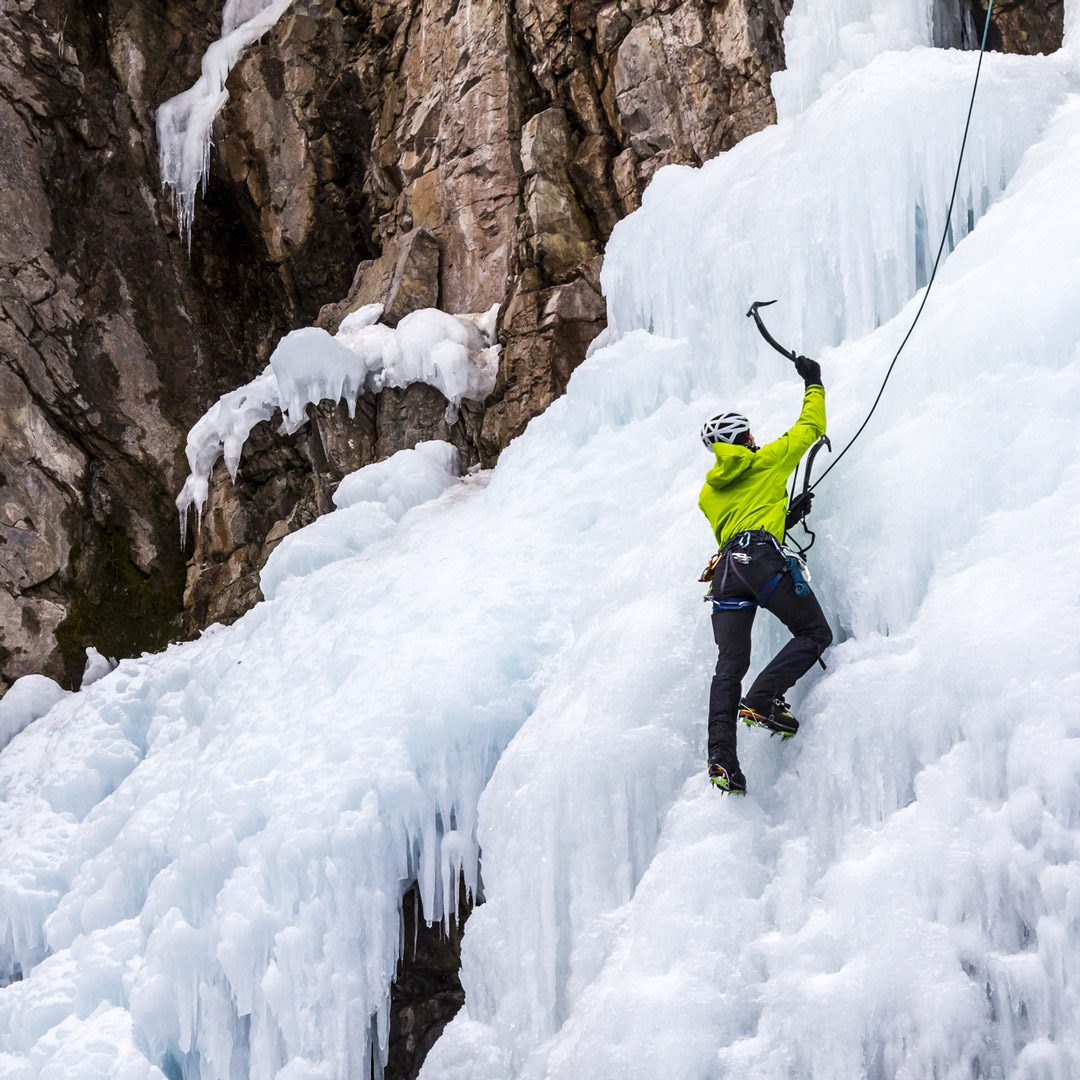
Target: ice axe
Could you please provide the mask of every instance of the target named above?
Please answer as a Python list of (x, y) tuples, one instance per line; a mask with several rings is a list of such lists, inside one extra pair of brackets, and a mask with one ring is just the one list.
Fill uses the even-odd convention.
[[(811, 447), (805, 463), (803, 490), (797, 497), (794, 493), (795, 489), (793, 484), (791, 501), (787, 509), (785, 525), (785, 536), (797, 524), (801, 523), (810, 538), (809, 543), (799, 548), (801, 557), (812, 547), (816, 535), (807, 527), (805, 519), (812, 509), (813, 496), (811, 480), (811, 474), (815, 458), (823, 446), (831, 452), (831, 443), (826, 435), (822, 435)], [(767, 329), (759, 312), (760, 308), (778, 302), (774, 301), (755, 301), (747, 312), (747, 317), (753, 317), (761, 335), (771, 347), (793, 363), (797, 363), (798, 357), (794, 351), (789, 351), (779, 344)], [(794, 477), (797, 481), (798, 467)]]
[(761, 335), (771, 347), (794, 363), (797, 358), (796, 352), (785, 349), (771, 334), (765, 325), (758, 309), (778, 302), (774, 301), (755, 301), (751, 306), (746, 315), (753, 318)]

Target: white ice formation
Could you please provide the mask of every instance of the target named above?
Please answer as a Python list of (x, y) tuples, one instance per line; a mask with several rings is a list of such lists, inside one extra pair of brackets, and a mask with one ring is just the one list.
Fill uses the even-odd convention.
[(17, 679), (0, 700), (0, 749), (35, 720), (45, 715), (66, 693), (55, 681), (43, 675), (31, 674)]
[(403, 517), (412, 509), (436, 498), (459, 481), (460, 465), (457, 448), (443, 441), (427, 441), (396, 453), (386, 460), (366, 466), (344, 478), (332, 496), (336, 510), (319, 518), (309, 526), (285, 537), (271, 553), (260, 575), (261, 592), (268, 601), (280, 594), (284, 582), (294, 583), (331, 564), (359, 554), (371, 545), (392, 535)]
[(84, 689), (106, 675), (117, 666), (117, 661), (113, 658), (104, 656), (101, 652), (92, 646), (85, 649), (87, 658), (79, 689)]
[(228, 75), (244, 51), (275, 25), (291, 4), (291, 0), (226, 0), (223, 11), (221, 37), (209, 46), (201, 61), (201, 75), (192, 87), (162, 104), (157, 111), (157, 128), (159, 147), (159, 165), (162, 183), (171, 190), (181, 235), (190, 243), (196, 196), (201, 185), (204, 192), (208, 179), (212, 124), (230, 96), (225, 86)]
[(446, 420), (454, 424), (462, 399), (481, 401), (493, 390), (498, 369), (499, 346), (494, 343), (499, 304), (480, 314), (451, 315), (436, 309), (421, 309), (402, 318), (394, 329), (378, 322), (383, 306), (372, 303), (346, 316), (335, 336), (317, 327), (298, 329), (281, 338), (266, 368), (256, 379), (222, 396), (190, 430), (186, 450), (190, 473), (177, 499), (183, 541), (191, 507), (199, 519), (208, 496), (210, 474), (221, 457), (235, 482), (246, 438), (257, 423), (271, 419), (279, 408), (283, 416), (282, 432), (293, 433), (307, 421), (307, 406), (325, 400), (346, 402), (351, 417), (359, 394), (423, 381), (439, 389), (448, 400)]
[[(0, 751), (0, 973), (21, 978), (0, 990), (0, 1078), (346, 1079), (383, 1054), (403, 888), (418, 878), (427, 918), (445, 918), (459, 867), (475, 887), (482, 848), (484, 900), (466, 925), (462, 965), (467, 1004), (427, 1057), (423, 1080), (703, 1080), (715, 1078), (1070, 1080), (1080, 1074), (1080, 521), (1080, 327), (1074, 308), (1080, 290), (1080, 91), (1074, 35), (1053, 58), (987, 56), (964, 184), (972, 194), (921, 321), (869, 429), (817, 496), (813, 577), (839, 642), (791, 699), (804, 726), (791, 744), (740, 735), (748, 797), (721, 798), (704, 781), (704, 718), (714, 647), (697, 577), (712, 542), (695, 500), (707, 464), (696, 435), (701, 419), (726, 406), (756, 416), (764, 438), (791, 421), (802, 389), (789, 368), (748, 331), (749, 300), (781, 298), (769, 320), (782, 340), (820, 350), (835, 444), (856, 430), (919, 300), (919, 232), (934, 239), (944, 207), (929, 195), (953, 166), (975, 57), (919, 47), (867, 61), (809, 105), (700, 170), (664, 170), (610, 244), (604, 278), (618, 333), (575, 371), (567, 391), (506, 450), (487, 483), (453, 482), (359, 551), (300, 576), (230, 627), (133, 661), (55, 705)], [(377, 511), (407, 475), (391, 465), (358, 496)], [(765, 617), (755, 629), (755, 665), (784, 637)], [(881, 168), (883, 126), (900, 145), (897, 169)], [(898, 19), (912, 5), (883, 0)]]

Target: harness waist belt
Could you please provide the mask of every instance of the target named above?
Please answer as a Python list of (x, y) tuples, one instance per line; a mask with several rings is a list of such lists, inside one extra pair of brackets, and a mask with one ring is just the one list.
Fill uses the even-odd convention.
[(723, 546), (720, 550), (725, 551), (733, 547), (744, 547), (752, 543), (767, 543), (779, 547), (778, 542), (771, 532), (765, 529), (757, 529), (734, 534)]

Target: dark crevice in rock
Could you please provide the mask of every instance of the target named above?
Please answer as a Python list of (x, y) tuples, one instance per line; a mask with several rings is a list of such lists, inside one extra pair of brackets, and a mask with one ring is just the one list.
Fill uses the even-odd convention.
[(77, 690), (85, 660), (84, 646), (90, 641), (107, 656), (122, 657), (160, 649), (178, 635), (180, 609), (183, 591), (183, 567), (178, 555), (171, 560), (171, 574), (161, 569), (151, 575), (143, 573), (132, 561), (129, 538), (116, 526), (94, 524), (87, 529), (86, 545), (73, 549), (72, 562), (75, 575), (82, 584), (63, 622), (58, 626), (56, 634), (67, 677), (68, 688)]
[[(987, 51), (1025, 54), (1050, 53), (1061, 47), (1064, 21), (1064, 0), (998, 0), (994, 5), (987, 36)], [(934, 11), (934, 44), (939, 47), (978, 50), (981, 44), (988, 8), (988, 0), (937, 0)]]
[(384, 1074), (385, 1080), (415, 1080), (426, 1056), (446, 1025), (464, 1004), (465, 995), (460, 983), (460, 954), (464, 924), (475, 905), (468, 897), (462, 880), (459, 886), (459, 918), (450, 921), (448, 934), (440, 922), (429, 926), (420, 914), (418, 888), (414, 884), (403, 897), (403, 952), (391, 993), (388, 1059)]

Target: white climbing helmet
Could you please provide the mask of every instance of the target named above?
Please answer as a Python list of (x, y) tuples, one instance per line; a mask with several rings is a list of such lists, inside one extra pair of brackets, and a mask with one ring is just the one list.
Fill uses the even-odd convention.
[(713, 444), (717, 442), (732, 443), (741, 434), (749, 430), (749, 420), (741, 414), (728, 412), (715, 416), (704, 423), (701, 429), (701, 438), (706, 448), (711, 450)]

